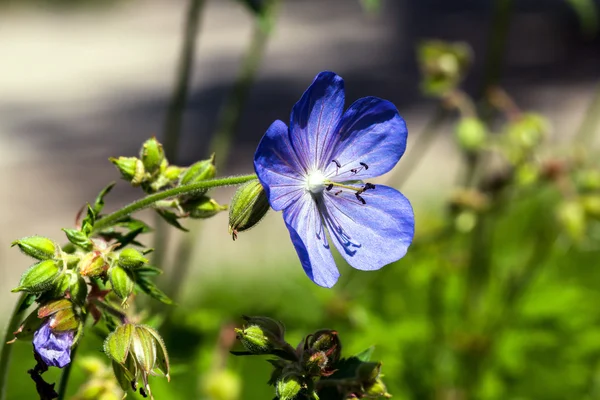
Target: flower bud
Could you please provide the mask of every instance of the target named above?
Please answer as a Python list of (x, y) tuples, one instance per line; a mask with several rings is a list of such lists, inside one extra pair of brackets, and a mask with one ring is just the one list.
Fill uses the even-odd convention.
[(18, 287), (12, 290), (12, 292), (22, 291), (32, 293), (41, 293), (50, 288), (52, 284), (61, 272), (61, 262), (56, 260), (44, 260), (32, 266), (23, 273)]
[(55, 332), (60, 332), (70, 330), (74, 331), (78, 328), (79, 324), (79, 319), (72, 307), (60, 310), (53, 315), (49, 320), (49, 327)]
[(547, 133), (550, 127), (549, 123), (542, 115), (531, 113), (524, 113), (515, 121), (510, 123), (507, 128), (507, 133), (512, 142), (518, 146), (525, 149), (531, 149), (538, 145)]
[(71, 300), (77, 304), (84, 305), (87, 297), (88, 291), (87, 284), (84, 278), (75, 273), (71, 272), (66, 274), (69, 278), (69, 292)]
[(183, 174), (180, 179), (180, 185), (184, 185), (198, 182), (214, 178), (216, 172), (216, 168), (214, 163), (215, 157), (213, 153), (210, 159), (197, 162), (188, 167)]
[(241, 389), (241, 378), (234, 372), (226, 369), (224, 370), (217, 370), (205, 376), (203, 380), (203, 388), (204, 394), (213, 400), (236, 400), (240, 399)]
[(276, 387), (276, 393), (279, 400), (293, 400), (298, 396), (302, 389), (304, 385), (302, 377), (293, 373), (285, 375), (277, 382)]
[(188, 213), (191, 218), (200, 219), (210, 218), (215, 215), (221, 211), (227, 210), (227, 205), (222, 205), (218, 204), (215, 200), (206, 196), (199, 197), (200, 198), (187, 202), (183, 205), (183, 209)]
[(590, 216), (594, 218), (600, 218), (600, 195), (586, 195), (581, 197), (581, 203), (586, 213)]
[(467, 70), (472, 61), (472, 50), (467, 44), (460, 42), (453, 43), (436, 40), (423, 41), (418, 47), (417, 52), (417, 56), (420, 68), (423, 78), (421, 85), (422, 90), (428, 95), (437, 96), (442, 96), (455, 89), (464, 77)]
[(363, 386), (365, 391), (364, 392), (365, 397), (370, 398), (378, 398), (382, 397), (387, 398), (393, 397), (388, 393), (385, 385), (382, 380), (378, 378), (374, 381), (370, 383)]
[(140, 185), (143, 180), (145, 176), (145, 170), (144, 165), (140, 159), (133, 157), (119, 157), (118, 159), (114, 158), (108, 158), (119, 170), (123, 178), (131, 183), (132, 185), (136, 186)]
[(117, 327), (113, 332), (109, 334), (104, 343), (104, 352), (111, 358), (120, 364), (125, 364), (128, 355), (135, 326), (132, 324), (124, 324)]
[(24, 254), (39, 260), (45, 260), (54, 258), (56, 255), (56, 246), (53, 241), (47, 238), (39, 236), (30, 236), (14, 241), (11, 245), (11, 247), (17, 245)]
[(257, 325), (251, 325), (243, 329), (235, 328), (236, 336), (248, 351), (254, 354), (267, 354), (274, 350), (276, 346), (271, 333)]
[(164, 174), (165, 178), (170, 181), (174, 181), (178, 180), (182, 172), (182, 168), (175, 166), (171, 165), (167, 167), (166, 168), (163, 174)]
[(485, 144), (488, 134), (487, 128), (483, 122), (479, 118), (471, 117), (461, 118), (456, 126), (455, 134), (459, 145), (462, 149), (468, 152), (476, 152), (482, 149)]
[(149, 262), (149, 260), (143, 256), (143, 254), (137, 250), (132, 248), (126, 248), (120, 252), (118, 260), (118, 265), (126, 269), (133, 269), (141, 267)]
[(106, 272), (109, 267), (100, 251), (93, 251), (84, 255), (81, 259), (79, 263), (79, 273), (83, 276), (93, 277), (97, 277), (102, 275)]
[(341, 354), (341, 342), (337, 332), (332, 330), (320, 330), (311, 335), (307, 339), (307, 349), (312, 352), (318, 352), (320, 351), (325, 352), (329, 359), (329, 364), (334, 364), (339, 361)]
[(258, 180), (252, 180), (241, 186), (236, 192), (230, 204), (229, 217), (229, 232), (235, 241), (238, 233), (249, 229), (256, 225), (266, 214), (270, 207), (267, 196), (261, 184)]
[(109, 277), (113, 290), (117, 296), (123, 300), (122, 304), (126, 303), (129, 297), (133, 292), (135, 282), (128, 271), (121, 267), (116, 265), (109, 269), (108, 273)]
[(49, 298), (60, 298), (64, 297), (65, 293), (69, 288), (70, 280), (70, 276), (66, 273), (60, 273), (52, 283), (48, 289), (48, 294)]
[(153, 137), (144, 142), (140, 151), (140, 158), (146, 171), (153, 174), (160, 168), (161, 164), (165, 159), (164, 151), (162, 145), (156, 140), (157, 139)]

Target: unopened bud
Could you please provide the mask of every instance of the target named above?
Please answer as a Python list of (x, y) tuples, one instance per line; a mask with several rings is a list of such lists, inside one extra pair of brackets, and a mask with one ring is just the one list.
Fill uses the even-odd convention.
[(143, 181), (145, 174), (145, 170), (144, 165), (141, 160), (135, 157), (121, 157), (117, 158), (111, 158), (109, 159), (119, 170), (123, 178), (131, 183), (132, 185), (137, 186)]
[(248, 351), (254, 354), (267, 354), (274, 350), (276, 346), (273, 336), (270, 332), (257, 325), (251, 325), (243, 329), (235, 328), (236, 335), (238, 339)]
[(292, 400), (296, 398), (299, 394), (304, 386), (302, 377), (292, 373), (285, 375), (277, 382), (276, 387), (276, 393), (279, 400)]
[(79, 265), (79, 271), (82, 276), (97, 277), (103, 275), (107, 270), (109, 266), (106, 261), (102, 255), (99, 251), (93, 251), (84, 255), (81, 259)]
[(126, 269), (133, 269), (138, 268), (148, 263), (150, 261), (144, 257), (142, 253), (135, 249), (131, 248), (126, 248), (119, 253), (118, 264), (122, 267)]
[(336, 363), (340, 360), (342, 346), (337, 332), (332, 330), (320, 330), (311, 335), (307, 339), (307, 350), (313, 352), (323, 351), (328, 357), (331, 365)]
[(76, 330), (79, 325), (79, 319), (75, 313), (74, 309), (72, 308), (63, 309), (57, 312), (50, 318), (49, 327), (54, 331), (58, 332), (70, 330)]
[(238, 233), (249, 229), (256, 225), (266, 214), (270, 207), (267, 196), (261, 184), (258, 180), (252, 180), (241, 186), (236, 192), (230, 204), (229, 217), (229, 232), (235, 241)]
[(52, 283), (48, 290), (49, 298), (59, 298), (64, 297), (65, 293), (69, 288), (70, 282), (70, 276), (66, 273), (60, 273)]
[(586, 227), (585, 210), (579, 202), (573, 200), (561, 204), (558, 209), (557, 214), (559, 221), (563, 226), (567, 232), (568, 235), (573, 239), (578, 240), (582, 238), (585, 232)]
[(134, 325), (129, 323), (118, 326), (112, 333), (110, 333), (107, 337), (104, 343), (104, 352), (115, 361), (120, 364), (125, 364), (129, 352), (134, 330)]
[(109, 269), (108, 274), (113, 290), (117, 296), (123, 300), (123, 304), (125, 304), (130, 295), (133, 293), (135, 283), (129, 272), (116, 264)]
[(52, 284), (61, 272), (61, 262), (54, 260), (44, 260), (32, 266), (23, 273), (18, 287), (12, 290), (12, 292), (22, 291), (32, 293), (41, 293), (50, 288)]
[(581, 203), (585, 212), (589, 215), (594, 218), (600, 218), (600, 195), (586, 195), (581, 197)]
[(188, 213), (191, 218), (199, 219), (203, 219), (212, 217), (221, 211), (227, 210), (227, 205), (221, 205), (211, 198), (206, 196), (203, 196), (197, 199), (187, 202), (183, 205), (183, 209)]
[(507, 130), (508, 135), (514, 144), (525, 149), (531, 149), (540, 143), (549, 130), (550, 126), (549, 122), (542, 115), (531, 113), (526, 113), (521, 115), (518, 119), (508, 125)]
[(236, 400), (240, 399), (241, 389), (241, 379), (235, 372), (225, 369), (221, 370), (217, 370), (205, 376), (203, 380), (203, 390), (208, 398), (215, 400)]
[(180, 179), (180, 185), (184, 185), (198, 182), (214, 178), (216, 172), (216, 168), (214, 163), (215, 155), (213, 154), (210, 159), (200, 161), (193, 164), (187, 168), (183, 174)]
[(176, 166), (171, 165), (167, 167), (166, 168), (163, 174), (164, 174), (165, 178), (170, 181), (174, 181), (178, 180), (180, 175), (182, 172), (182, 168)]
[(140, 151), (140, 158), (146, 171), (152, 174), (157, 171), (160, 167), (165, 158), (164, 151), (162, 145), (153, 137), (144, 142)]
[(485, 144), (488, 134), (487, 126), (478, 118), (472, 117), (461, 118), (456, 127), (455, 133), (459, 145), (462, 149), (468, 152), (475, 152), (482, 149)]
[(39, 236), (30, 236), (14, 241), (11, 245), (11, 247), (17, 245), (24, 254), (39, 260), (45, 260), (54, 258), (56, 254), (56, 246), (53, 241), (47, 238)]
[(80, 305), (84, 305), (87, 297), (88, 291), (87, 284), (84, 278), (78, 274), (71, 272), (66, 274), (69, 278), (69, 292), (71, 300)]

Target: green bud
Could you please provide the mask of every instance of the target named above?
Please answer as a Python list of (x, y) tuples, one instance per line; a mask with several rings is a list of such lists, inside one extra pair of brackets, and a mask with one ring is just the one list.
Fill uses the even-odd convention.
[(180, 175), (182, 172), (182, 168), (176, 166), (170, 165), (172, 166), (169, 166), (165, 169), (164, 174), (165, 178), (170, 181), (174, 181), (178, 180)]
[(160, 369), (165, 375), (168, 381), (170, 381), (170, 365), (168, 353), (163, 339), (157, 331), (147, 326), (141, 326), (152, 335), (156, 342), (157, 347), (156, 358), (156, 368)]
[(216, 168), (214, 163), (215, 159), (215, 155), (213, 154), (210, 159), (197, 162), (188, 167), (183, 174), (180, 179), (180, 185), (184, 185), (198, 182), (214, 178), (216, 172)]
[(118, 264), (122, 267), (126, 269), (135, 269), (141, 267), (150, 261), (142, 255), (142, 253), (135, 249), (131, 248), (126, 248), (119, 253)]
[(152, 137), (145, 142), (142, 146), (140, 153), (140, 158), (146, 171), (152, 174), (158, 170), (165, 159), (164, 151), (162, 145), (155, 139), (157, 138)]
[(135, 283), (132, 277), (128, 271), (118, 265), (114, 265), (109, 269), (108, 273), (109, 277), (113, 290), (117, 296), (123, 300), (122, 304), (126, 303), (129, 297), (133, 292)]
[(276, 387), (276, 393), (279, 400), (292, 400), (296, 398), (301, 391), (304, 385), (302, 377), (292, 373), (289, 374), (285, 375), (277, 382)]
[(557, 216), (567, 233), (572, 239), (577, 240), (582, 239), (585, 233), (586, 225), (585, 211), (581, 204), (576, 201), (569, 201), (561, 204), (557, 211)]
[(340, 358), (342, 345), (337, 332), (332, 330), (320, 330), (308, 336), (305, 347), (312, 352), (316, 352), (321, 351), (325, 352), (329, 359), (331, 365), (338, 362)]
[(528, 150), (533, 148), (538, 145), (550, 129), (550, 124), (544, 117), (538, 114), (530, 113), (526, 113), (521, 115), (518, 119), (507, 125), (507, 133), (510, 140), (517, 146)]
[(329, 365), (330, 367), (329, 358), (324, 351), (318, 351), (311, 354), (305, 359), (304, 366), (305, 369), (309, 375), (318, 376), (327, 371)]
[(129, 352), (134, 330), (135, 329), (133, 324), (124, 324), (119, 326), (111, 333), (107, 337), (104, 343), (104, 352), (112, 359), (120, 364), (125, 364)]
[(12, 292), (24, 291), (30, 293), (42, 293), (51, 287), (53, 282), (57, 278), (61, 271), (61, 262), (54, 260), (44, 260), (32, 266), (23, 273), (18, 287), (12, 290)]
[(227, 205), (222, 205), (218, 204), (215, 200), (206, 196), (199, 197), (200, 198), (187, 202), (183, 205), (183, 209), (188, 213), (191, 218), (200, 219), (210, 218), (215, 215), (221, 211), (227, 210)]
[(93, 252), (86, 253), (81, 259), (79, 263), (79, 273), (83, 276), (93, 277), (97, 277), (102, 275), (106, 272), (109, 267), (107, 263), (102, 255), (99, 251), (91, 251)]
[(108, 158), (119, 170), (123, 178), (128, 181), (134, 186), (140, 185), (144, 179), (145, 175), (145, 170), (144, 165), (141, 160), (135, 157), (119, 157), (118, 159), (114, 158)]
[(241, 186), (236, 192), (230, 204), (229, 217), (229, 232), (235, 241), (238, 233), (249, 229), (256, 225), (266, 214), (270, 207), (267, 196), (261, 184), (258, 180), (252, 180)]
[(459, 42), (453, 43), (436, 40), (431, 40), (420, 43), (417, 49), (417, 57), (423, 78), (421, 85), (422, 90), (428, 95), (437, 96), (442, 96), (455, 89), (464, 77), (467, 70), (472, 61), (472, 49), (465, 43)]
[(254, 354), (267, 354), (274, 350), (276, 346), (273, 336), (270, 332), (257, 325), (251, 325), (243, 329), (235, 328), (236, 335), (238, 339), (248, 351)]
[(11, 247), (17, 245), (24, 254), (39, 260), (45, 260), (54, 258), (56, 255), (56, 246), (53, 241), (47, 238), (39, 236), (30, 236), (14, 241), (11, 245)]
[(581, 203), (583, 208), (588, 215), (595, 218), (600, 218), (600, 195), (586, 195), (581, 197)]
[(60, 273), (51, 285), (48, 291), (49, 293), (49, 298), (59, 298), (64, 297), (65, 293), (69, 288), (70, 280), (70, 276), (66, 273)]
[(260, 316), (241, 316), (249, 325), (257, 325), (266, 331), (268, 331), (271, 335), (279, 340), (283, 340), (285, 332), (285, 327), (282, 322), (268, 317)]
[(387, 391), (386, 387), (381, 379), (377, 379), (371, 383), (364, 385), (364, 397), (368, 398), (372, 398), (376, 399), (381, 397), (388, 398), (392, 397)]
[(71, 272), (66, 274), (69, 278), (69, 291), (70, 297), (75, 303), (80, 305), (84, 305), (87, 297), (88, 291), (87, 285), (85, 279), (81, 276), (75, 273)]
[(482, 149), (485, 144), (488, 134), (487, 126), (478, 118), (474, 117), (461, 118), (456, 126), (455, 134), (459, 145), (462, 149), (468, 152), (476, 152)]
[(148, 374), (153, 370), (156, 362), (156, 343), (153, 336), (142, 326), (136, 326), (133, 333), (131, 348), (132, 354), (135, 359), (138, 366), (142, 371)]

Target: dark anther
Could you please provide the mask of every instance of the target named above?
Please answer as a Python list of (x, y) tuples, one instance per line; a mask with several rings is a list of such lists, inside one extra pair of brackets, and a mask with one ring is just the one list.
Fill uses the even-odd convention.
[(337, 191), (336, 193), (334, 193), (336, 196), (342, 193), (342, 190)]
[(341, 164), (335, 159), (334, 158), (331, 162), (335, 163), (337, 167), (337, 168), (341, 168)]
[(149, 397), (148, 396), (144, 389), (140, 387), (140, 390), (139, 391), (141, 395), (145, 398)]
[(135, 392), (137, 389), (137, 382), (136, 380), (132, 380), (131, 383), (132, 390)]
[(370, 183), (366, 183), (363, 189), (363, 192), (367, 190), (374, 189), (375, 189), (375, 185), (374, 185)]
[(359, 192), (356, 192), (355, 195), (358, 200), (363, 204), (366, 204), (366, 201), (361, 197)]
[(368, 168), (369, 168), (367, 164), (363, 162), (358, 163), (366, 169), (364, 170), (368, 170)]
[(351, 169), (350, 171), (354, 174), (356, 174), (358, 171), (358, 169)]
[(329, 184), (326, 188), (327, 191), (330, 191), (333, 187), (334, 186), (332, 182), (331, 184)]

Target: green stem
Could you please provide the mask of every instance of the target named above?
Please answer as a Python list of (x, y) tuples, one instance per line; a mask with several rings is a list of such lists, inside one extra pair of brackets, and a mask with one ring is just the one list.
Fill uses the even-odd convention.
[(509, 27), (514, 6), (514, 0), (495, 0), (494, 4), (494, 8), (492, 12), (493, 18), (488, 41), (488, 51), (486, 57), (483, 82), (481, 94), (483, 96), (490, 87), (498, 85), (500, 80)]
[(8, 324), (5, 329), (2, 342), (0, 344), (2, 348), (0, 356), (0, 400), (5, 400), (7, 393), (7, 382), (11, 355), (14, 344), (8, 344), (7, 342), (13, 338), (13, 332), (17, 330), (20, 322), (21, 322), (24, 312), (28, 309), (29, 305), (27, 301), (28, 297), (27, 293), (22, 293), (17, 302)]
[(593, 98), (584, 115), (584, 118), (574, 138), (576, 142), (587, 145), (591, 145), (600, 124), (600, 83), (598, 83)]
[(249, 175), (235, 176), (224, 178), (213, 179), (177, 187), (157, 193), (149, 195), (141, 199), (137, 200), (122, 208), (98, 220), (94, 225), (94, 231), (97, 232), (110, 227), (123, 218), (133, 213), (149, 207), (159, 201), (178, 196), (193, 194), (213, 188), (218, 187), (234, 185), (238, 185), (257, 178), (254, 173)]
[[(164, 135), (163, 146), (166, 158), (171, 162), (176, 162), (177, 153), (181, 132), (182, 118), (188, 96), (194, 61), (196, 44), (204, 0), (190, 0), (186, 16), (182, 44), (176, 77), (167, 111), (163, 129)], [(156, 214), (153, 245), (154, 251), (152, 257), (155, 265), (162, 265), (168, 242), (168, 231), (165, 223), (160, 216)]]

